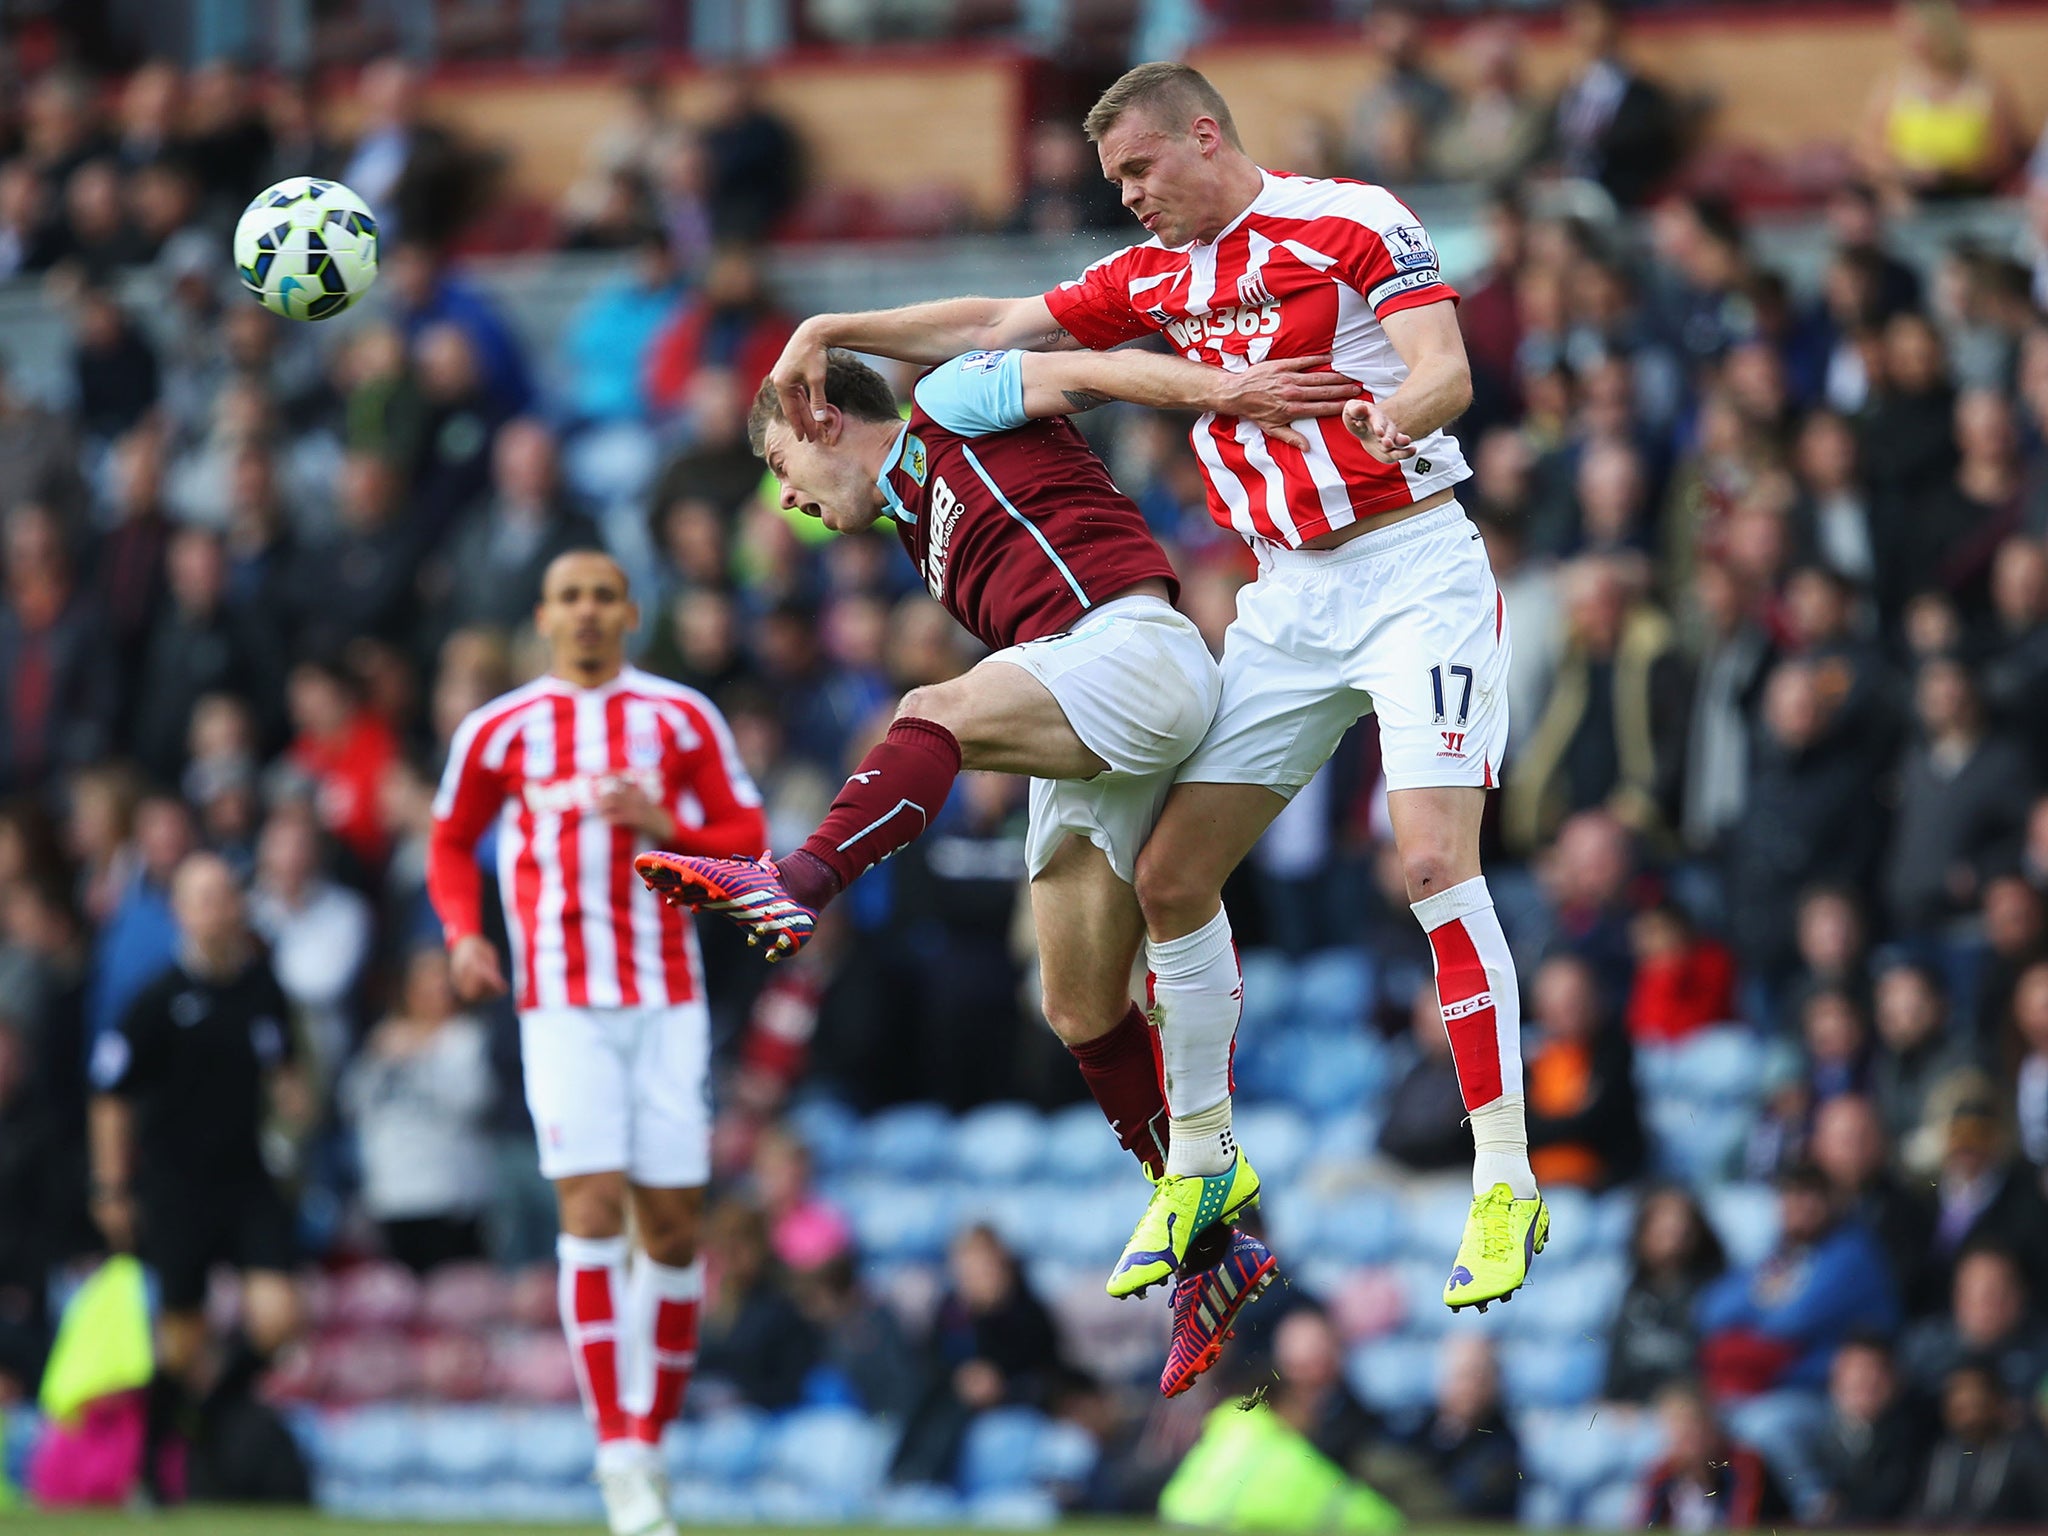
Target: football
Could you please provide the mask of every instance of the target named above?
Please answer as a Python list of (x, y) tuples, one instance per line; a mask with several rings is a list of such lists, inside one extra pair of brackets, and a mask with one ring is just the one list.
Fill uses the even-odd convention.
[(234, 237), (234, 258), (242, 284), (270, 311), (293, 320), (322, 320), (343, 312), (374, 284), (378, 269), (378, 232), (373, 213), (356, 193), (337, 181), (295, 176), (271, 186), (252, 199), (239, 218)]

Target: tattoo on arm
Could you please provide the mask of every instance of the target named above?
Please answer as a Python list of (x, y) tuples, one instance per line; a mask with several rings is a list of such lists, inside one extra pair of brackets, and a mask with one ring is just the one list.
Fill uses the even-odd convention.
[(1057, 324), (1049, 331), (1043, 334), (1036, 349), (1053, 350), (1080, 346), (1078, 342), (1065, 327)]
[(1110, 402), (1113, 396), (1093, 391), (1068, 389), (1062, 391), (1065, 399), (1075, 412), (1085, 412)]

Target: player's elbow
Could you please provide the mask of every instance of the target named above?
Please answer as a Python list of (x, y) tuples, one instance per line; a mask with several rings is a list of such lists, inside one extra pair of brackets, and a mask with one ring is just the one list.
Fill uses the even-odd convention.
[(1473, 382), (1469, 362), (1461, 350), (1457, 355), (1446, 360), (1444, 367), (1444, 391), (1446, 403), (1452, 417), (1460, 416), (1471, 406), (1474, 396)]

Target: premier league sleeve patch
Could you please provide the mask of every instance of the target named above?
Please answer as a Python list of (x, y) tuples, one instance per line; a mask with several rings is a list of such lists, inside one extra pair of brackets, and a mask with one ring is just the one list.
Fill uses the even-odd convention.
[(1396, 272), (1406, 272), (1439, 267), (1438, 256), (1428, 234), (1419, 224), (1394, 225), (1383, 232), (1383, 239)]

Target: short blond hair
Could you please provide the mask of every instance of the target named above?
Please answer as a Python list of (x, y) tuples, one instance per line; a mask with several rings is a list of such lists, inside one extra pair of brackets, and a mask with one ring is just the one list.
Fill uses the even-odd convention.
[(1144, 111), (1156, 127), (1173, 135), (1185, 134), (1200, 116), (1213, 118), (1233, 148), (1244, 148), (1226, 102), (1216, 88), (1197, 70), (1177, 62), (1151, 62), (1130, 69), (1106, 90), (1084, 118), (1084, 130), (1090, 142), (1099, 142), (1127, 112), (1135, 108)]

